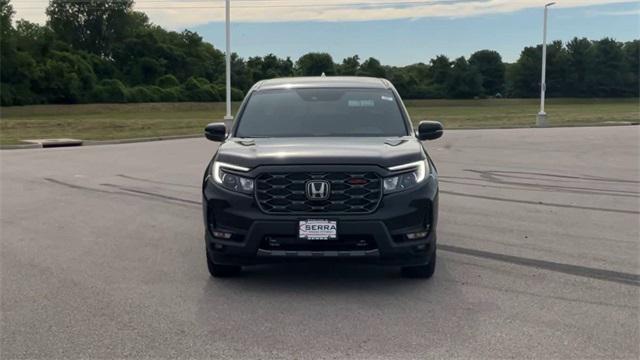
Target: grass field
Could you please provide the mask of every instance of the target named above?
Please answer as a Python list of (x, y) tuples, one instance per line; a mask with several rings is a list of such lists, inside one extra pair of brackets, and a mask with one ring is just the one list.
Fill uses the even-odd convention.
[[(200, 134), (207, 123), (220, 120), (224, 114), (224, 103), (152, 103), (144, 104), (46, 105), (0, 108), (0, 144), (18, 144), (23, 139), (46, 138), (76, 138), (86, 140), (104, 140), (176, 135)], [(407, 100), (406, 104), (414, 122), (427, 119), (442, 121), (446, 129), (527, 127), (534, 126), (539, 104), (537, 99), (492, 99), (488, 100)], [(598, 124), (609, 122), (640, 122), (639, 99), (551, 99), (546, 103), (550, 126), (568, 126)]]

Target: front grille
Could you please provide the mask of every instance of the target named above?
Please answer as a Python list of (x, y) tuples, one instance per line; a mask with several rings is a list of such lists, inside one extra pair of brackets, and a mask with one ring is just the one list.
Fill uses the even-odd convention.
[[(369, 213), (374, 211), (379, 204), (382, 194), (381, 178), (375, 172), (291, 172), (287, 173), (263, 173), (256, 178), (256, 198), (261, 209), (268, 213)], [(307, 198), (306, 189), (306, 183), (311, 180), (323, 180), (329, 182), (330, 186), (329, 198), (325, 200), (311, 200)]]

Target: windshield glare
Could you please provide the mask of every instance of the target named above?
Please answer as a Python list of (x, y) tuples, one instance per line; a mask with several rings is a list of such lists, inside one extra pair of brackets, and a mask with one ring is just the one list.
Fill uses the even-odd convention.
[(258, 91), (252, 94), (240, 117), (236, 137), (302, 137), (325, 136), (404, 136), (408, 134), (405, 122), (394, 94), (387, 89), (304, 88), (306, 89), (282, 89)]

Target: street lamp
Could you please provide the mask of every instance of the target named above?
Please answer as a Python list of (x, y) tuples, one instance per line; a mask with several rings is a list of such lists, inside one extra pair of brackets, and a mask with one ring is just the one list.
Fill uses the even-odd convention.
[(543, 40), (542, 59), (542, 67), (541, 94), (540, 111), (537, 116), (537, 120), (536, 123), (538, 127), (543, 127), (547, 126), (547, 120), (545, 110), (545, 104), (546, 82), (546, 58), (547, 36), (547, 24), (548, 8), (556, 3), (554, 2), (550, 2), (545, 5), (544, 10)]
[(228, 132), (231, 127), (233, 121), (233, 117), (231, 114), (231, 71), (230, 66), (231, 62), (230, 41), (230, 0), (226, 0), (225, 17), (226, 27), (225, 25), (226, 39), (226, 114), (224, 118), (224, 122)]

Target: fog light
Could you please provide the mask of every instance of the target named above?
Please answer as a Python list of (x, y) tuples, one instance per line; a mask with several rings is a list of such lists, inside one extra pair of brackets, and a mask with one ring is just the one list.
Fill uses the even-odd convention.
[(412, 240), (419, 239), (427, 237), (428, 233), (429, 232), (426, 231), (422, 232), (410, 233), (406, 234), (407, 239)]
[(410, 233), (406, 234), (406, 237), (410, 240), (418, 239), (426, 237), (428, 233), (426, 232), (418, 232), (416, 233)]
[(218, 231), (213, 231), (213, 235), (215, 238), (226, 239), (230, 239), (232, 235), (231, 233), (220, 232)]
[(268, 241), (268, 245), (271, 247), (280, 247), (280, 244), (278, 240), (269, 236), (268, 235), (265, 239)]

